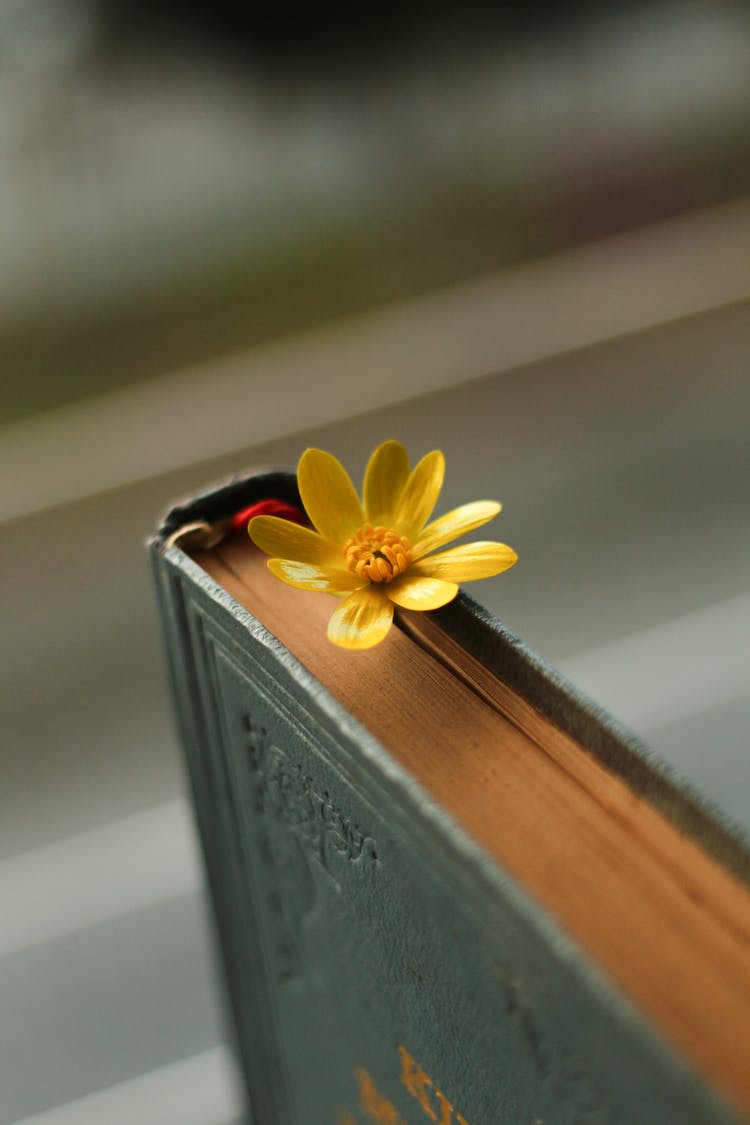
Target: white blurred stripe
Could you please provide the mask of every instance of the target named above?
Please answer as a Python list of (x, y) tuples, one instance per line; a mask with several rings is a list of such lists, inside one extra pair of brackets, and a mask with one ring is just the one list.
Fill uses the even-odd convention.
[(640, 733), (647, 734), (715, 707), (750, 695), (750, 593), (745, 593), (689, 613), (667, 622), (597, 647), (560, 662), (561, 671), (576, 685)]
[(475, 280), (176, 373), (166, 375), (5, 426), (0, 432), (0, 521), (15, 518), (216, 457), (249, 450), (262, 443), (436, 391), (750, 297), (750, 201), (740, 200)]
[(234, 1063), (226, 1047), (219, 1047), (137, 1077), (69, 1103), (18, 1121), (13, 1125), (158, 1125), (228, 1125), (239, 1120), (242, 1109)]
[(3, 905), (3, 920), (0, 929), (0, 956), (14, 953), (179, 896), (197, 892), (203, 884), (189, 808), (184, 800), (179, 799), (22, 854), (0, 863), (0, 901)]

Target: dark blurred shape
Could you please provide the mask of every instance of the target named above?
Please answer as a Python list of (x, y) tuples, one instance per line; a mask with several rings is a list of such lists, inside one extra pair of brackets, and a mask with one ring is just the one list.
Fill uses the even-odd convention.
[(415, 0), (407, 5), (390, 0), (369, 7), (333, 2), (315, 5), (300, 3), (274, 5), (226, 0), (185, 5), (176, 0), (151, 3), (147, 0), (100, 0), (102, 28), (111, 35), (132, 39), (159, 31), (255, 55), (268, 55), (280, 58), (304, 55), (308, 66), (315, 66), (308, 54), (313, 49), (319, 58), (344, 49), (364, 58), (420, 36), (433, 37), (436, 29), (451, 28), (458, 34), (480, 29), (483, 34), (539, 37), (556, 29), (564, 29), (597, 10), (597, 6), (585, 0), (529, 5), (503, 5), (486, 0), (468, 0), (463, 4), (452, 0)]

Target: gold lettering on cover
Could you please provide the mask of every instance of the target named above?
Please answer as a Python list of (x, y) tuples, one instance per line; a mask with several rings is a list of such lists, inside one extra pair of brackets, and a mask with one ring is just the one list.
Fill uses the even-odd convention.
[(451, 1104), (439, 1089), (435, 1086), (435, 1093), (441, 1109), (441, 1113), (439, 1125), (453, 1125), (454, 1121), (458, 1125), (469, 1125), (464, 1118)]
[[(409, 1093), (417, 1100), (425, 1114), (440, 1125), (468, 1125), (467, 1121), (454, 1107), (445, 1096), (435, 1085), (423, 1069), (414, 1059), (404, 1046), (399, 1045), (398, 1050), (401, 1057), (401, 1082)], [(440, 1111), (439, 1119), (432, 1098), (433, 1092)]]
[(378, 1091), (372, 1078), (362, 1066), (356, 1066), (354, 1072), (358, 1087), (360, 1109), (377, 1125), (407, 1125), (394, 1105)]
[(401, 1082), (410, 1094), (417, 1100), (425, 1114), (434, 1121), (439, 1120), (428, 1095), (428, 1090), (433, 1088), (433, 1084), (425, 1072), (414, 1060), (405, 1047), (399, 1044), (398, 1049), (402, 1061)]

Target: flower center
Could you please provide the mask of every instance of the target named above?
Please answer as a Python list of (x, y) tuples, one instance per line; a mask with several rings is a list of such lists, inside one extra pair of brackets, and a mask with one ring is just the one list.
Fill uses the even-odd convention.
[(363, 579), (378, 583), (388, 583), (408, 568), (412, 560), (409, 539), (391, 530), (366, 524), (357, 531), (356, 535), (347, 540), (344, 549), (344, 555), (348, 568)]

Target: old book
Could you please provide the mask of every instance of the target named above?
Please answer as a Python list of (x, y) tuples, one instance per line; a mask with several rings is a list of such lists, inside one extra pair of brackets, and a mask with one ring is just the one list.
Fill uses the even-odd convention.
[(297, 501), (294, 475), (274, 472), (237, 480), (171, 510), (151, 544), (174, 696), (218, 928), (236, 1034), (253, 1125), (577, 1125), (736, 1122), (750, 1118), (750, 863), (742, 845), (687, 792), (652, 764), (642, 748), (466, 596), (430, 615), (404, 613), (379, 647), (356, 655), (331, 646), (324, 633), (331, 599), (277, 583), (246, 535), (226, 533), (233, 514), (262, 497)]

